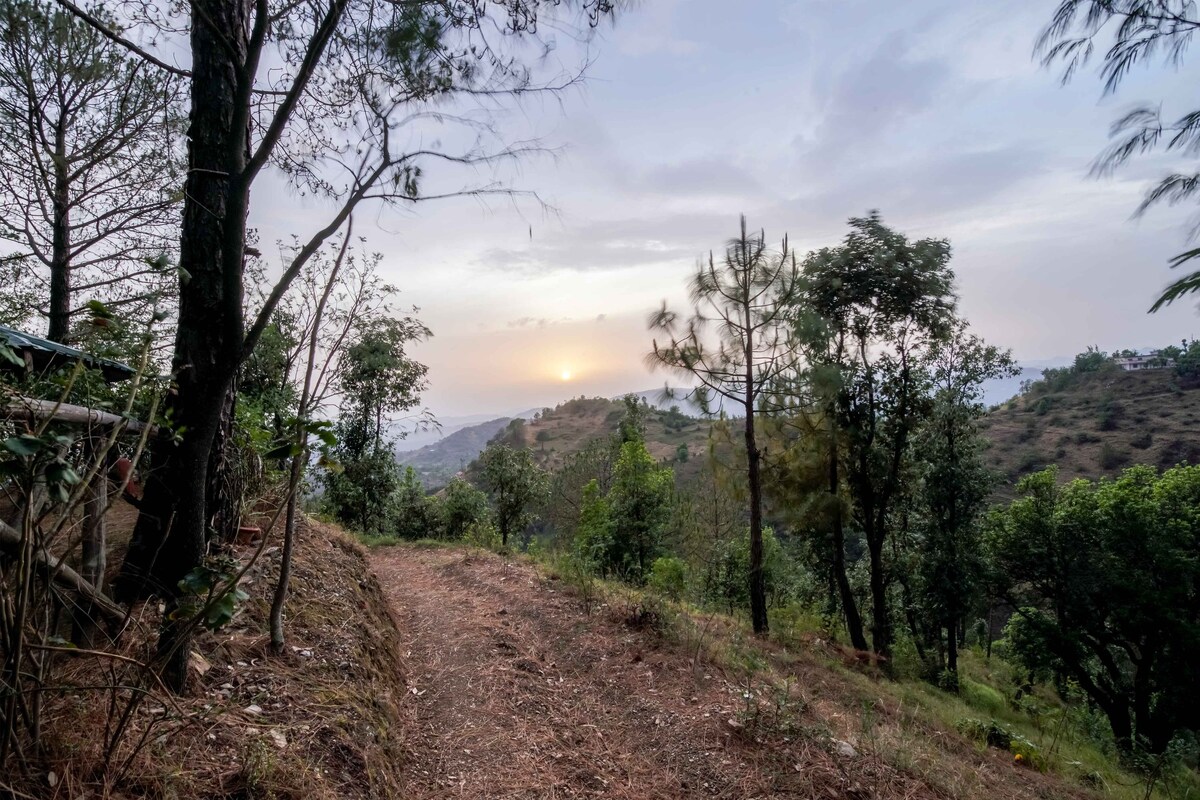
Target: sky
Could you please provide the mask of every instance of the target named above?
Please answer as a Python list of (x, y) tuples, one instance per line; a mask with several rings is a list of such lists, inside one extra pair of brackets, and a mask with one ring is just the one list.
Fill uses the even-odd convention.
[[(647, 370), (647, 316), (664, 301), (684, 308), (687, 280), (700, 258), (735, 234), (741, 213), (773, 243), (785, 236), (799, 253), (839, 242), (849, 218), (878, 208), (886, 223), (912, 236), (950, 239), (961, 309), (977, 333), (1028, 363), (1059, 363), (1092, 344), (1107, 350), (1168, 344), (1200, 333), (1195, 304), (1183, 302), (1153, 316), (1145, 311), (1171, 276), (1166, 260), (1186, 246), (1187, 209), (1159, 209), (1136, 221), (1131, 216), (1148, 184), (1177, 163), (1162, 155), (1136, 161), (1109, 179), (1091, 179), (1089, 170), (1119, 113), (1140, 102), (1162, 103), (1169, 114), (1190, 95), (1186, 72), (1159, 67), (1136, 71), (1116, 95), (1104, 98), (1093, 66), (1062, 87), (1057, 69), (1043, 67), (1032, 55), (1034, 41), (1057, 4), (1054, 0), (804, 0), (642, 0), (584, 45), (557, 34), (550, 65), (591, 59), (585, 84), (490, 112), (506, 140), (537, 139), (548, 152), (491, 171), (432, 165), (425, 176), (430, 190), (502, 183), (537, 195), (550, 211), (528, 197), (435, 201), (404, 209), (362, 209), (355, 228), (383, 258), (383, 275), (402, 290), (397, 303), (415, 307), (435, 335), (412, 352), (430, 368), (425, 405), (440, 417), (514, 413), (583, 394), (608, 396), (662, 385), (669, 376)], [(269, 187), (259, 191), (252, 222), (268, 242), (320, 211)]]

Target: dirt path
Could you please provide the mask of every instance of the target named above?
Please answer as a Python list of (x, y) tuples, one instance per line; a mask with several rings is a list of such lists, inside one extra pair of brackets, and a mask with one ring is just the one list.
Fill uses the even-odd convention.
[(736, 712), (736, 689), (718, 676), (695, 675), (683, 653), (654, 650), (654, 638), (612, 619), (603, 608), (588, 617), (578, 600), (547, 584), (530, 568), (456, 550), (389, 548), (373, 551), (372, 563), (398, 613), (405, 642), (413, 736), (405, 797), (561, 798), (591, 796), (640, 798), (813, 796), (815, 774), (799, 769), (763, 769), (761, 749), (742, 743), (728, 721)]
[[(403, 798), (562, 798), (595, 797), (647, 800), (674, 798), (845, 798), (852, 800), (1084, 797), (1088, 792), (1047, 775), (1013, 766), (1009, 753), (979, 748), (955, 734), (920, 722), (901, 703), (876, 694), (871, 680), (839, 678), (826, 663), (791, 660), (788, 683), (765, 684), (760, 673), (751, 684), (764, 715), (758, 728), (746, 713), (742, 684), (711, 663), (694, 668), (690, 646), (668, 643), (658, 633), (630, 625), (631, 608), (601, 607), (588, 615), (577, 595), (527, 565), (510, 563), (498, 556), (454, 549), (394, 547), (373, 550), (369, 559), (398, 617), (408, 689), (402, 710), (406, 726)], [(800, 704), (770, 721), (782, 684)], [(863, 704), (870, 704), (870, 733), (864, 733)]]

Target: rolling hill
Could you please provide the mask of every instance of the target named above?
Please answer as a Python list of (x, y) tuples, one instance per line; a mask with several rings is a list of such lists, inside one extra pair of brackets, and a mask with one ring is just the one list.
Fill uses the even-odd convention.
[[(1144, 463), (1165, 467), (1181, 462), (1200, 463), (1200, 388), (1181, 385), (1170, 370), (1127, 372), (1113, 369), (1073, 376), (1065, 385), (1050, 386), (1036, 381), (1027, 394), (1014, 394), (1020, 386), (1014, 380), (987, 388), (986, 398), (1010, 398), (994, 407), (980, 425), (989, 443), (986, 462), (1006, 479), (998, 495), (1004, 499), (1013, 495), (1012, 482), (1051, 463), (1059, 466), (1063, 479), (1109, 476), (1134, 463)], [(577, 398), (526, 418), (500, 417), (460, 429), (418, 450), (397, 454), (401, 464), (414, 466), (428, 488), (438, 488), (474, 460), (493, 438), (500, 437), (512, 445), (530, 449), (541, 466), (553, 469), (592, 440), (614, 434), (624, 411), (620, 399)], [(675, 462), (677, 471), (687, 474), (697, 467), (707, 450), (709, 423), (692, 404), (662, 398), (660, 389), (635, 394), (649, 405), (646, 427), (647, 448), (659, 461)], [(1040, 375), (1039, 370), (1023, 369), (1018, 379), (1032, 381)], [(680, 445), (687, 446), (688, 462), (680, 462)]]
[[(625, 411), (621, 399), (591, 398), (580, 397), (564, 402), (555, 408), (513, 418), (501, 417), (459, 429), (439, 441), (416, 450), (397, 454), (398, 463), (414, 468), (427, 488), (434, 489), (443, 485), (478, 456), (493, 438), (500, 438), (513, 446), (530, 448), (541, 466), (552, 469), (561, 465), (566, 458), (583, 448), (589, 441), (614, 434)], [(682, 401), (661, 399), (661, 390), (651, 390), (634, 395), (647, 401), (646, 435), (648, 450), (661, 461), (680, 461), (680, 445), (686, 445), (689, 460), (706, 452), (709, 421), (696, 418), (699, 409)], [(671, 411), (676, 406), (685, 410)]]
[[(982, 422), (982, 431), (990, 443), (985, 459), (1010, 482), (1050, 464), (1058, 465), (1062, 479), (1093, 478), (1115, 474), (1125, 467), (1138, 463), (1169, 467), (1181, 462), (1200, 463), (1200, 388), (1181, 385), (1172, 370), (1125, 372), (1113, 369), (1072, 376), (1064, 385), (1035, 384), (1029, 391), (994, 409)], [(1012, 497), (1011, 483), (999, 494)]]

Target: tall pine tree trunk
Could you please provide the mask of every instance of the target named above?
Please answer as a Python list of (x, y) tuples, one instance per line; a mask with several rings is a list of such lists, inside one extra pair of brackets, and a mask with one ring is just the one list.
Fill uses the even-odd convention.
[(49, 275), (49, 311), (48, 340), (66, 344), (69, 334), (70, 310), (70, 251), (71, 247), (70, 224), (70, 185), (66, 155), (66, 114), (62, 113), (55, 127), (54, 192), (52, 200), (52, 245)]
[(234, 440), (234, 426), (236, 410), (237, 382), (236, 377), (226, 394), (222, 408), (221, 418), (211, 452), (207, 482), (207, 509), (209, 516), (209, 538), (217, 544), (230, 544), (235, 540), (241, 521), (241, 505), (245, 490), (245, 481), (240, 454)]
[[(749, 296), (747, 287), (745, 311), (745, 443), (747, 455), (747, 473), (750, 504), (750, 568), (749, 583), (752, 625), (755, 634), (766, 634), (769, 628), (765, 594), (763, 533), (762, 514), (761, 454), (757, 446), (755, 426), (755, 399), (756, 395), (753, 324)], [(746, 237), (743, 229), (743, 242)]]
[(245, 0), (193, 0), (191, 36), (192, 67), (189, 151), (180, 252), (181, 292), (173, 368), (176, 386), (166, 405), (166, 417), (181, 435), (177, 444), (166, 436), (156, 440), (153, 469), (146, 484), (143, 507), (121, 576), (120, 592), (127, 600), (156, 592), (168, 599), (168, 613), (159, 636), (159, 655), (164, 681), (176, 692), (184, 689), (191, 627), (186, 621), (168, 619), (178, 600), (178, 581), (199, 565), (206, 552), (208, 472), (214, 443), (241, 356), (243, 330), (242, 307), (242, 270), (249, 189), (243, 172), (248, 158), (249, 90), (245, 73), (250, 7)]
[(745, 435), (748, 460), (748, 478), (750, 501), (750, 595), (752, 624), (755, 634), (765, 634), (769, 628), (765, 592), (762, 508), (762, 496), (760, 454), (756, 442), (752, 405), (747, 411)]

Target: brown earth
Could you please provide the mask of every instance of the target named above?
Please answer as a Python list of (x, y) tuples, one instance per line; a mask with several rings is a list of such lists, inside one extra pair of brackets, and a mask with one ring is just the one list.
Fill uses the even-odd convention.
[(372, 550), (371, 563), (399, 619), (408, 683), (402, 714), (408, 724), (403, 798), (574, 798), (803, 797), (807, 798), (1054, 797), (1086, 796), (1045, 776), (1012, 767), (1004, 755), (980, 751), (950, 731), (921, 731), (921, 740), (938, 742), (928, 752), (911, 751), (911, 767), (899, 766), (883, 739), (905, 711), (881, 701), (876, 708), (880, 741), (862, 726), (863, 699), (831, 676), (829, 667), (795, 660), (790, 666), (795, 681), (780, 688), (738, 677), (654, 631), (654, 612), (616, 598), (588, 613), (576, 593), (530, 565), (459, 549), (392, 547)]

